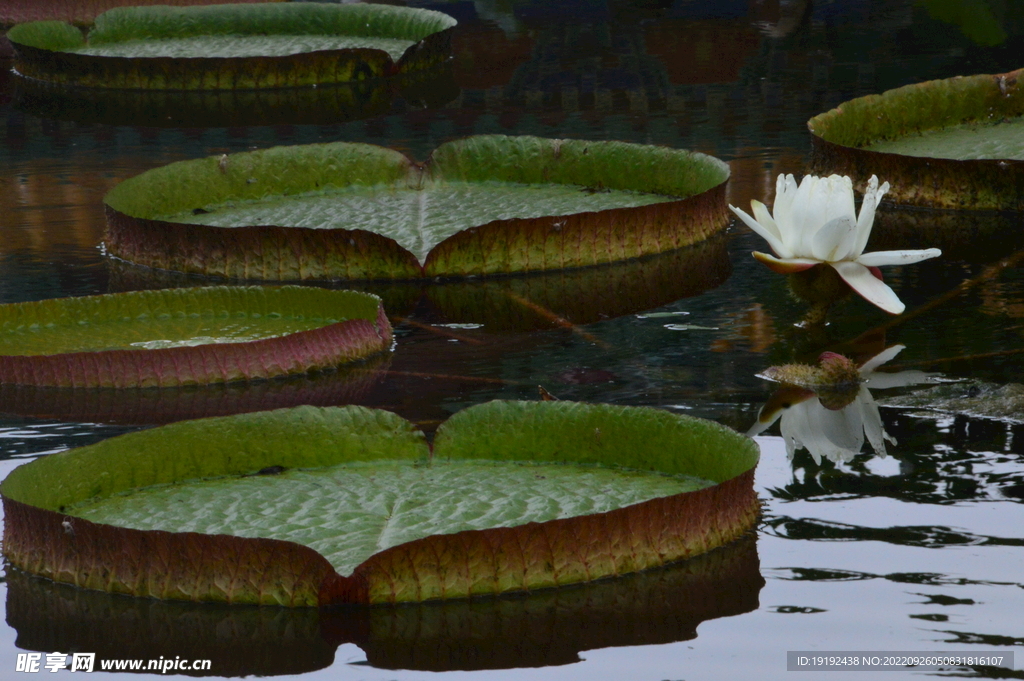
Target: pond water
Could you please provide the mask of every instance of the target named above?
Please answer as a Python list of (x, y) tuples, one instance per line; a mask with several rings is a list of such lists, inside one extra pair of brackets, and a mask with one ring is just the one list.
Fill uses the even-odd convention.
[[(213, 676), (283, 674), (312, 679), (676, 679), (785, 678), (788, 650), (1016, 652), (1015, 671), (973, 666), (953, 673), (968, 677), (1024, 679), (1024, 411), (1011, 405), (996, 419), (911, 407), (881, 409), (889, 455), (876, 457), (869, 447), (839, 464), (799, 450), (790, 462), (777, 423), (756, 437), (763, 451), (755, 482), (765, 510), (755, 538), (691, 564), (613, 582), (482, 603), (323, 613), (168, 604), (81, 592), (9, 573), (2, 587), (7, 624), (0, 627), (0, 677), (12, 678), (19, 651), (97, 652), (101, 658), (210, 658)], [(852, 97), (927, 79), (1019, 69), (1024, 51), (1024, 5), (1006, 0), (978, 0), (967, 13), (942, 0), (512, 0), (413, 4), (449, 12), (460, 20), (451, 75), (396, 94), (373, 91), (332, 91), (321, 100), (216, 98), (62, 103), (16, 84), (5, 61), (0, 76), (0, 302), (11, 302), (194, 283), (107, 260), (98, 246), (104, 229), (101, 198), (116, 182), (171, 161), (293, 143), (354, 140), (391, 146), (420, 159), (442, 142), (477, 132), (623, 140), (699, 150), (730, 162), (729, 203), (744, 207), (754, 198), (770, 203), (779, 172), (802, 174), (810, 144), (805, 120)], [(795, 327), (804, 311), (783, 280), (749, 257), (766, 245), (742, 225), (690, 250), (605, 269), (450, 284), (363, 286), (384, 296), (398, 336), (394, 356), (353, 371), (254, 385), (168, 392), (78, 393), (0, 387), (0, 466), (3, 474), (32, 458), (174, 418), (300, 403), (359, 404), (393, 410), (429, 430), (460, 408), (495, 398), (536, 399), (538, 384), (560, 398), (658, 407), (750, 430), (773, 388), (755, 375), (772, 365), (813, 360), (826, 349), (866, 358), (898, 343), (907, 347), (882, 370), (919, 370), (986, 383), (965, 383), (958, 397), (984, 396), (995, 386), (1024, 382), (1024, 221), (1020, 214), (954, 217), (889, 210), (880, 214), (868, 250), (940, 246), (944, 257), (884, 272), (908, 311), (894, 318), (855, 298), (833, 309), (830, 326), (815, 332)], [(928, 386), (872, 391), (876, 400)]]

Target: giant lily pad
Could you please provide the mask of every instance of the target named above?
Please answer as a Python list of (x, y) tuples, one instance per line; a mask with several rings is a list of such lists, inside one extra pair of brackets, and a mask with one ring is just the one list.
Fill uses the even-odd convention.
[(74, 387), (164, 387), (270, 377), (331, 367), (386, 350), (391, 344), (391, 329), (378, 298), (369, 294), (291, 286), (275, 288), (249, 287), (218, 287), (146, 291), (0, 305), (0, 382), (9, 384)]
[(526, 597), (421, 604), (398, 608), (331, 608), (317, 609), (243, 608), (130, 598), (54, 584), (11, 569), (8, 579), (8, 622), (18, 633), (18, 646), (30, 650), (90, 650), (103, 659), (123, 655), (204, 658), (215, 649), (219, 676), (295, 674), (331, 666), (337, 645), (353, 642), (365, 651), (368, 663), (376, 667), (438, 671), (511, 668), (568, 664), (578, 661), (581, 651), (611, 646), (660, 644), (695, 638), (700, 622), (756, 610), (762, 584), (754, 537), (744, 537), (728, 546), (666, 568), (573, 588), (542, 591)]
[[(736, 539), (751, 527), (759, 511), (752, 478), (758, 455), (754, 442), (718, 424), (651, 409), (555, 402), (493, 402), (466, 409), (439, 427), (431, 453), (422, 434), (395, 414), (358, 407), (289, 409), (176, 423), (42, 458), (13, 471), (0, 486), (5, 510), (4, 554), (16, 568), (83, 587), (166, 599), (307, 606), (340, 603), (384, 603), (459, 598), (572, 584), (638, 571), (697, 555)], [(181, 516), (180, 505), (204, 510)]]
[[(110, 9), (121, 6), (168, 5), (182, 6), (189, 5), (205, 5), (222, 4), (222, 0), (1, 0), (0, 5), (0, 25), (9, 26), (33, 21), (54, 20), (64, 21), (78, 25), (91, 24), (98, 15)], [(281, 1), (283, 0), (238, 0), (240, 4)]]
[(1021, 210), (1024, 206), (1024, 92), (1021, 82), (1024, 69), (1000, 75), (979, 75), (924, 82), (852, 100), (809, 120), (808, 125), (813, 135), (813, 169), (820, 174), (833, 173), (849, 175), (862, 187), (872, 174), (891, 183), (888, 198), (898, 203), (932, 208)]
[(368, 664), (380, 668), (440, 671), (537, 667), (578, 662), (582, 651), (613, 646), (656, 645), (695, 638), (701, 622), (756, 610), (763, 583), (754, 536), (745, 536), (731, 544), (686, 561), (613, 580), (604, 580), (573, 588), (544, 590), (526, 597), (447, 601), (396, 608), (253, 608), (129, 598), (42, 580), (15, 569), (7, 570), (7, 622), (17, 633), (18, 647), (39, 651), (88, 650), (100, 657), (217, 659), (216, 668), (207, 673), (223, 677), (298, 674), (331, 666), (339, 644), (354, 643), (364, 650)]
[(449, 58), (451, 29), (457, 22), (445, 14), (428, 10), (370, 4), (270, 3), (253, 5), (232, 4), (192, 7), (147, 6), (114, 8), (98, 16), (86, 38), (75, 26), (57, 21), (30, 22), (13, 27), (7, 35), (15, 50), (15, 70), (26, 77), (67, 85), (111, 88), (189, 90), (276, 88), (365, 80), (429, 68)]
[(439, 146), (425, 163), (419, 165), (396, 151), (364, 144), (337, 143), (284, 147), (170, 164), (121, 183), (106, 196), (108, 227), (105, 240), (109, 252), (132, 262), (157, 268), (246, 279), (405, 279), (492, 274), (569, 268), (602, 264), (677, 249), (705, 238), (726, 224), (724, 190), (729, 166), (704, 154), (636, 144), (479, 135)]

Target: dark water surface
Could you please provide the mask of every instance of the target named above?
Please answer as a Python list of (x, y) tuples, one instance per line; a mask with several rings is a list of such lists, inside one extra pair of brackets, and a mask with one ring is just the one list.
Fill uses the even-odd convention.
[[(4, 585), (7, 626), (0, 628), (0, 678), (13, 678), (18, 651), (98, 652), (101, 658), (210, 658), (215, 676), (298, 674), (311, 679), (426, 679), (457, 669), (459, 679), (785, 679), (786, 650), (1016, 651), (1017, 671), (965, 667), (952, 675), (1024, 679), (1024, 411), (1008, 409), (1011, 419), (986, 419), (916, 408), (882, 408), (885, 429), (898, 442), (881, 458), (867, 448), (850, 461), (817, 463), (803, 450), (790, 462), (777, 424), (757, 438), (763, 452), (756, 479), (765, 512), (756, 537), (699, 560), (614, 582), (490, 602), (327, 613), (169, 604), (82, 592), (10, 573)], [(366, 90), (208, 98), (144, 95), (67, 101), (17, 83), (4, 62), (0, 91), (0, 302), (11, 302), (194, 283), (109, 261), (101, 254), (103, 194), (119, 181), (171, 161), (283, 144), (341, 140), (387, 144), (422, 159), (441, 142), (478, 132), (622, 140), (694, 149), (722, 157), (733, 167), (728, 201), (745, 208), (753, 197), (770, 203), (778, 172), (802, 173), (809, 146), (806, 119), (852, 97), (931, 78), (1006, 71), (1024, 66), (1024, 5), (1014, 0), (738, 0), (476, 1), (426, 4), (460, 19), (451, 74), (392, 94)], [(563, 399), (652, 406), (713, 419), (746, 433), (772, 389), (754, 375), (774, 364), (812, 360), (825, 348), (866, 357), (898, 343), (907, 348), (887, 366), (1003, 384), (1024, 382), (1024, 269), (1013, 258), (1024, 246), (1021, 215), (964, 218), (954, 224), (932, 213), (880, 214), (869, 250), (940, 246), (944, 257), (884, 273), (909, 310), (895, 319), (855, 298), (835, 309), (830, 327), (814, 334), (795, 327), (803, 312), (782, 279), (749, 258), (766, 245), (741, 225), (693, 249), (614, 267), (528, 277), (434, 285), (365, 286), (384, 297), (398, 334), (394, 355), (353, 372), (202, 390), (75, 393), (0, 387), (0, 467), (4, 473), (26, 460), (152, 424), (205, 415), (302, 403), (367, 405), (395, 411), (430, 428), (464, 406), (496, 398), (536, 399), (538, 384)]]

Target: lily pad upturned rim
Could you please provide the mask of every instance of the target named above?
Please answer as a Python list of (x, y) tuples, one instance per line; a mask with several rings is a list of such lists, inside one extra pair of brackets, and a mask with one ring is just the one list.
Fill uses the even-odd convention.
[(1003, 74), (963, 76), (908, 85), (876, 95), (870, 95), (850, 100), (809, 120), (808, 127), (812, 135), (811, 171), (817, 174), (851, 175), (858, 189), (863, 189), (872, 174), (892, 185), (885, 199), (896, 203), (931, 208), (987, 210), (1024, 210), (1024, 161), (1011, 159), (983, 159), (959, 160), (903, 155), (860, 148), (874, 142), (943, 127), (998, 117), (1021, 117), (1024, 112), (1024, 68)]
[(100, 658), (215, 658), (217, 668), (205, 674), (229, 677), (299, 674), (332, 666), (339, 646), (350, 642), (362, 648), (371, 667), (438, 672), (551, 666), (577, 663), (583, 651), (612, 647), (662, 644), (695, 639), (702, 622), (756, 611), (765, 582), (760, 572), (755, 535), (750, 533), (727, 545), (686, 561), (616, 579), (533, 593), (529, 596), (410, 604), (401, 607), (325, 608), (236, 607), (217, 604), (130, 598), (51, 582), (12, 568), (7, 571), (7, 623), (17, 634), (19, 648), (32, 651), (91, 650)]
[(281, 336), (250, 341), (148, 349), (118, 349), (39, 355), (0, 355), (0, 383), (77, 388), (111, 387), (116, 388), (166, 387), (260, 379), (326, 368), (388, 350), (392, 339), (390, 324), (377, 295), (351, 291), (336, 291), (298, 286), (264, 287), (215, 286), (211, 287), (141, 291), (0, 305), (0, 325), (14, 326), (86, 319), (97, 321), (122, 319), (126, 310), (137, 313), (182, 313), (186, 310), (237, 308), (240, 303), (250, 309), (264, 305), (300, 311), (314, 316), (336, 314), (340, 321)]
[(64, 514), (65, 505), (142, 486), (222, 475), (248, 475), (272, 466), (307, 467), (362, 460), (422, 460), (430, 454), (423, 433), (393, 413), (359, 407), (327, 408), (304, 407), (183, 422), (113, 438), (100, 443), (43, 457), (16, 469), (0, 485), (5, 502), (5, 556), (16, 568), (86, 588), (167, 599), (304, 606), (389, 603), (483, 596), (584, 582), (646, 569), (703, 553), (738, 538), (753, 526), (759, 510), (752, 477), (759, 450), (751, 440), (719, 424), (650, 408), (559, 402), (494, 402), (460, 411), (438, 430), (432, 456), (476, 460), (483, 451), (493, 460), (566, 461), (700, 475), (719, 484), (701, 490), (668, 496), (606, 512), (524, 525), (428, 536), (380, 551), (358, 566), (350, 577), (339, 575), (324, 557), (312, 549), (288, 541), (129, 529), (94, 523)]
[[(446, 323), (468, 323), (480, 325), (488, 332), (517, 332), (564, 327), (565, 322), (581, 325), (638, 313), (701, 294), (718, 287), (727, 280), (732, 271), (727, 235), (718, 233), (700, 242), (676, 250), (626, 261), (591, 267), (530, 273), (523, 275), (439, 281), (434, 280), (346, 282), (336, 285), (379, 295), (392, 321), (410, 315), (416, 306), (425, 305), (426, 318)], [(108, 264), (111, 291), (200, 286), (224, 282), (222, 278), (149, 268), (113, 258)]]
[[(117, 185), (104, 199), (107, 217), (105, 243), (109, 253), (130, 262), (155, 268), (247, 280), (402, 280), (496, 275), (600, 265), (675, 250), (704, 239), (727, 225), (725, 190), (730, 168), (724, 162), (698, 152), (620, 142), (481, 135), (442, 143), (422, 165), (393, 150), (368, 144), (338, 143), (275, 147), (264, 150), (174, 163), (142, 173)], [(254, 200), (270, 195), (288, 196), (330, 187), (386, 185), (416, 187), (429, 178), (471, 182), (494, 181), (528, 184), (561, 184), (593, 189), (622, 189), (678, 198), (635, 208), (616, 208), (563, 215), (496, 220), (465, 229), (434, 245), (423, 264), (391, 238), (371, 231), (277, 226), (219, 227), (171, 222), (158, 218), (229, 200)]]
[(158, 6), (116, 7), (97, 16), (87, 40), (108, 43), (134, 39), (249, 33), (256, 35), (350, 34), (397, 38), (414, 41), (397, 62), (383, 49), (369, 48), (332, 49), (273, 56), (217, 57), (145, 57), (139, 58), (80, 54), (68, 51), (86, 44), (87, 39), (77, 27), (58, 21), (29, 22), (12, 27), (7, 35), (15, 51), (15, 71), (25, 77), (67, 85), (122, 89), (199, 90), (284, 88), (382, 78), (437, 66), (450, 58), (451, 36), (456, 20), (444, 13), (386, 4), (265, 3), (192, 6)]

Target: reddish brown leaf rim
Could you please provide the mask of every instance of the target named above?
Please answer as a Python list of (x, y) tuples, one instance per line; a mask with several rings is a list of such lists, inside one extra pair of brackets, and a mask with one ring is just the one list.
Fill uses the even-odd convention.
[[(648, 470), (702, 474), (720, 482), (710, 488), (656, 499), (609, 512), (519, 526), (430, 536), (375, 553), (349, 576), (340, 576), (318, 552), (291, 542), (216, 535), (135, 530), (90, 522), (61, 512), (64, 504), (160, 482), (253, 472), (270, 465), (305, 466), (330, 465), (330, 461), (420, 457), (428, 453), (421, 433), (395, 415), (359, 407), (327, 408), (303, 407), (186, 422), (134, 433), (34, 461), (13, 471), (0, 486), (5, 503), (5, 556), (16, 569), (85, 588), (166, 599), (299, 606), (390, 603), (467, 598), (569, 585), (637, 572), (701, 554), (734, 541), (754, 526), (760, 507), (752, 485), (758, 450), (752, 441), (717, 424), (650, 409), (561, 402), (492, 402), (465, 410), (439, 429), (433, 456), (479, 458), (481, 450), (503, 460), (563, 460), (620, 465), (625, 461)], [(227, 441), (232, 449), (226, 457), (219, 449)], [(580, 443), (577, 449), (567, 453), (567, 442)]]
[[(112, 255), (147, 267), (239, 279), (282, 280), (331, 279), (358, 280), (402, 280), (475, 276), (596, 266), (675, 250), (706, 239), (728, 223), (724, 189), (730, 173), (724, 162), (702, 154), (638, 144), (479, 135), (441, 145), (424, 164), (418, 164), (396, 152), (379, 147), (342, 143), (285, 147), (171, 164), (123, 182), (105, 197), (107, 220), (106, 247)], [(648, 192), (679, 198), (646, 206), (532, 218), (499, 220), (476, 226), (445, 239), (430, 252), (423, 266), (393, 239), (363, 230), (317, 229), (282, 226), (217, 227), (169, 222), (157, 218), (232, 199), (257, 199), (271, 192), (287, 195), (317, 190), (325, 186), (383, 183), (416, 187), (426, 178), (561, 184)]]
[[(381, 78), (435, 67), (450, 59), (454, 19), (437, 11), (391, 6), (269, 2), (233, 5), (227, 4), (176, 8), (182, 21), (190, 27), (189, 35), (203, 35), (203, 26), (224, 22), (223, 16), (212, 17), (212, 13), (234, 13), (239, 30), (257, 34), (310, 31), (305, 25), (317, 25), (326, 16), (332, 16), (365, 15), (391, 31), (379, 37), (405, 37), (414, 33), (418, 39), (396, 62), (385, 50), (366, 48), (333, 49), (278, 56), (228, 57), (151, 57), (137, 58), (79, 54), (67, 51), (76, 46), (67, 25), (56, 22), (31, 22), (13, 27), (7, 36), (14, 50), (14, 70), (22, 76), (59, 85), (116, 89), (203, 90), (289, 88)], [(122, 24), (115, 29), (118, 40), (159, 36), (167, 31), (158, 24), (154, 31), (151, 7), (117, 7), (96, 17), (96, 31), (106, 18), (107, 35), (115, 13)], [(239, 22), (254, 15), (266, 15), (268, 19), (251, 28)], [(132, 32), (125, 29), (130, 24), (137, 24)]]
[(14, 568), (7, 571), (7, 617), (22, 649), (46, 652), (69, 650), (92, 650), (99, 657), (216, 659), (216, 669), (206, 673), (222, 676), (297, 674), (327, 667), (334, 663), (337, 646), (352, 642), (365, 651), (368, 663), (377, 668), (436, 671), (527, 668), (575, 663), (583, 651), (616, 646), (653, 645), (693, 639), (701, 622), (757, 610), (764, 580), (760, 573), (755, 537), (752, 533), (731, 544), (684, 562), (627, 577), (569, 588), (545, 590), (530, 596), (421, 604), (395, 608), (238, 608), (148, 599), (130, 599), (41, 580)]
[[(490, 331), (526, 331), (564, 326), (564, 322), (582, 325), (652, 309), (686, 297), (696, 296), (725, 283), (732, 271), (726, 235), (719, 233), (705, 240), (681, 249), (637, 259), (594, 267), (535, 273), (527, 275), (441, 281), (421, 280), (398, 282), (381, 281), (344, 284), (351, 287), (378, 295), (392, 320), (407, 316), (416, 305), (424, 305), (447, 322), (470, 322), (482, 325)], [(210, 277), (137, 266), (120, 260), (110, 260), (110, 289), (116, 291), (193, 286), (212, 282)], [(552, 314), (565, 322), (555, 321)]]
[(926, 130), (997, 118), (1017, 118), (1024, 115), (1024, 87), (1020, 84), (1024, 69), (996, 75), (978, 75), (925, 82), (851, 100), (807, 121), (812, 137), (812, 172), (822, 175), (832, 173), (851, 176), (859, 190), (863, 190), (872, 174), (892, 185), (886, 198), (898, 204), (945, 209), (1024, 210), (1024, 160), (959, 160), (918, 157), (871, 151), (861, 148), (879, 140), (896, 138)]
[(344, 320), (301, 332), (256, 341), (154, 349), (121, 349), (41, 355), (0, 355), (0, 383), (71, 388), (130, 388), (173, 387), (269, 378), (324, 369), (389, 350), (392, 341), (391, 328), (379, 299), (369, 294), (294, 287), (215, 287), (133, 292), (0, 305), (0, 326), (21, 324), (33, 320), (54, 321), (81, 318), (100, 320), (128, 308), (137, 311), (197, 309), (247, 311), (262, 305), (277, 306), (283, 311), (312, 308)]

